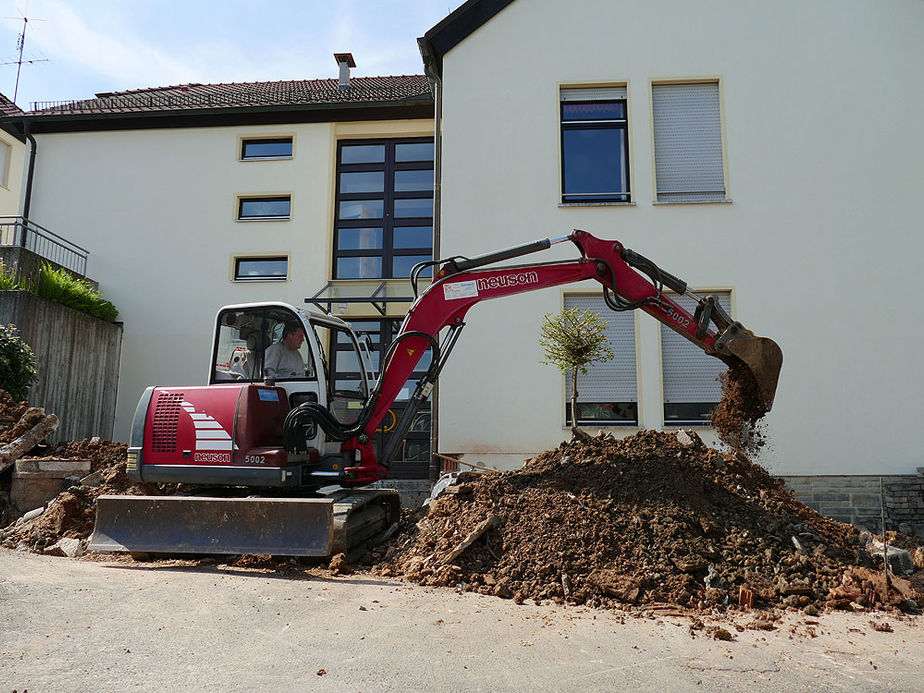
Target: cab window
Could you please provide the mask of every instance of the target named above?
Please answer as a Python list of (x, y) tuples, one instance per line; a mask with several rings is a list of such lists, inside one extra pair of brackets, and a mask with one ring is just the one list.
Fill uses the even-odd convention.
[(213, 363), (212, 382), (245, 381), (261, 382), (266, 378), (281, 380), (317, 380), (317, 375), (313, 357), (300, 320), (294, 313), (282, 308), (257, 308), (224, 311), (220, 314)]

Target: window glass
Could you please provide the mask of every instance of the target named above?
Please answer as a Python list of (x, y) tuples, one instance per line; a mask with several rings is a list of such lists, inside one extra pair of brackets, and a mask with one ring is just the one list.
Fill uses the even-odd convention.
[(341, 149), (341, 163), (348, 164), (375, 163), (383, 163), (385, 159), (385, 146), (382, 144), (374, 144), (370, 145), (343, 145)]
[(582, 198), (616, 197), (628, 193), (628, 188), (625, 176), (627, 169), (626, 158), (625, 129), (604, 129), (591, 129), (567, 130), (563, 134), (564, 172), (564, 193), (566, 198), (571, 196), (578, 201)]
[(8, 187), (9, 183), (9, 163), (11, 148), (11, 146), (5, 142), (0, 141), (0, 182), (4, 187)]
[(427, 169), (423, 170), (399, 170), (395, 172), (395, 192), (421, 191), (432, 191), (434, 187), (434, 174), (432, 169)]
[(337, 279), (384, 278), (406, 277), (410, 268), (423, 255), (429, 256), (432, 245), (433, 187), (433, 140), (420, 138), (412, 140), (390, 139), (375, 141), (353, 141), (339, 145), (336, 230), (334, 240), (332, 275)]
[(242, 144), (242, 159), (281, 158), (291, 157), (293, 153), (293, 141), (291, 137), (279, 138), (256, 139), (244, 140)]
[(339, 209), (339, 218), (342, 220), (357, 219), (380, 219), (383, 217), (384, 205), (384, 200), (367, 200), (341, 201)]
[(431, 226), (415, 226), (411, 227), (395, 227), (394, 234), (393, 244), (395, 248), (428, 248), (432, 247), (432, 238), (433, 234)]
[(239, 209), (239, 219), (264, 218), (282, 218), (289, 217), (291, 204), (290, 197), (286, 196), (278, 197), (252, 198), (240, 198)]
[(354, 193), (379, 193), (384, 191), (384, 172), (381, 171), (377, 172), (351, 172), (341, 173), (340, 178), (340, 192), (345, 194)]
[[(430, 261), (433, 259), (431, 255), (411, 255), (405, 256), (397, 255), (393, 257), (392, 273), (392, 277), (397, 278), (408, 278), (412, 269), (418, 263)], [(432, 267), (429, 267), (421, 272), (420, 277), (428, 277), (432, 276)]]
[(301, 321), (295, 314), (283, 309), (256, 308), (222, 312), (220, 316), (212, 381), (261, 381), (266, 377), (287, 380), (316, 380), (316, 371), (308, 342), (305, 337)]
[(360, 256), (358, 257), (341, 257), (337, 259), (336, 270), (336, 279), (357, 279), (382, 278), (382, 258), (379, 256)]
[(587, 87), (561, 89), (561, 112), (562, 202), (630, 202), (628, 146), (625, 87)]
[(395, 216), (400, 218), (423, 217), (432, 217), (433, 213), (433, 202), (432, 198), (412, 198), (408, 199), (395, 199)]
[(383, 228), (364, 227), (348, 228), (339, 228), (337, 248), (341, 250), (381, 249), (383, 240)]
[(395, 160), (399, 162), (434, 161), (434, 146), (432, 140), (431, 142), (409, 143), (399, 143), (395, 145)]
[[(380, 338), (380, 324), (376, 321), (353, 321), (350, 323), (356, 335), (366, 335), (371, 339), (373, 343), (378, 343)], [(338, 336), (338, 343), (349, 343), (350, 341), (347, 335), (340, 333)]]
[(287, 275), (287, 268), (288, 260), (284, 256), (274, 258), (236, 258), (235, 263), (235, 280), (258, 280), (285, 279)]

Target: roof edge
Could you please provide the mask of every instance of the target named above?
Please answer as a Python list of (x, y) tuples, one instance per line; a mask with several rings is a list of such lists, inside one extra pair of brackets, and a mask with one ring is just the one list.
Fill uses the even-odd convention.
[(513, 2), (513, 0), (468, 0), (429, 30), (418, 41), (425, 67), (434, 70), (441, 78), (443, 56)]
[(433, 118), (433, 98), (411, 98), (398, 101), (376, 102), (357, 104), (348, 103), (275, 106), (141, 112), (88, 113), (44, 115), (28, 114), (0, 119), (0, 127), (8, 131), (8, 127), (23, 132), (27, 120), (32, 132), (41, 133), (175, 128), (182, 127), (209, 127), (318, 122), (352, 122), (362, 120), (413, 119)]

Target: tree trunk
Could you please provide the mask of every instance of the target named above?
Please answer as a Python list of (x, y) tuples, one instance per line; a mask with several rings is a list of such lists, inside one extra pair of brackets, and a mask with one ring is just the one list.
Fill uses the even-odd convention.
[(578, 425), (577, 398), (578, 398), (577, 379), (578, 372), (577, 368), (572, 368), (572, 384), (571, 405), (572, 433), (574, 437), (581, 437), (582, 432), (579, 430)]

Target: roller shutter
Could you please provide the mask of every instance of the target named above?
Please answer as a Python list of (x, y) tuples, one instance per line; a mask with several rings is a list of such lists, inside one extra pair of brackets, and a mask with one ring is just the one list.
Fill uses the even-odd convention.
[[(670, 419), (668, 412), (676, 409), (667, 405), (695, 403), (717, 403), (721, 398), (721, 386), (717, 377), (726, 370), (726, 365), (720, 360), (707, 354), (676, 332), (662, 324), (661, 333), (663, 392), (666, 419)], [(687, 297), (669, 296), (682, 307), (691, 313), (695, 311), (695, 302)], [(713, 292), (721, 306), (730, 313), (731, 309), (730, 292)], [(691, 418), (680, 416), (679, 424)]]
[[(637, 402), (636, 351), (634, 311), (616, 312), (609, 309), (604, 302), (601, 295), (566, 295), (564, 301), (565, 308), (575, 308), (597, 312), (608, 324), (606, 332), (614, 358), (607, 362), (590, 364), (587, 375), (578, 374), (578, 402)], [(571, 384), (570, 377), (566, 379), (566, 400), (571, 401)]]
[(723, 160), (718, 83), (652, 85), (657, 195), (658, 202), (688, 202), (719, 201), (726, 200)]

